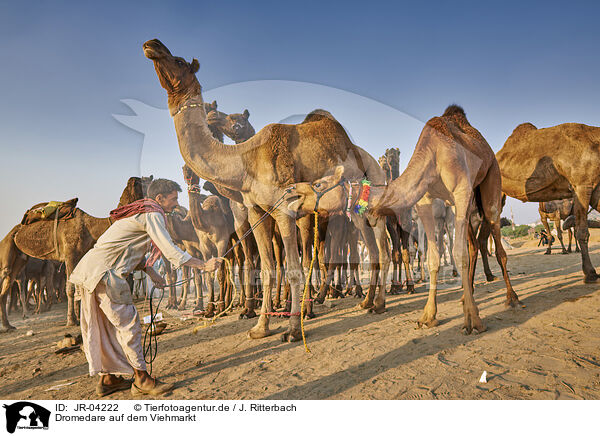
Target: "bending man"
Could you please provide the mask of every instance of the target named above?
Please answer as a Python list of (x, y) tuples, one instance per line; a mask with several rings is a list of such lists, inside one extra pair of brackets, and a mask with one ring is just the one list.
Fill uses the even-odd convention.
[[(161, 395), (172, 390), (173, 384), (160, 382), (148, 374), (142, 350), (140, 321), (126, 278), (136, 268), (146, 272), (157, 287), (165, 287), (165, 282), (152, 266), (162, 253), (174, 267), (187, 266), (209, 272), (216, 270), (222, 261), (216, 258), (204, 262), (179, 249), (173, 242), (166, 228), (165, 213), (171, 212), (178, 204), (178, 192), (182, 191), (177, 183), (166, 179), (156, 179), (148, 186), (148, 197), (113, 210), (110, 217), (115, 221), (102, 235), (94, 246), (80, 261), (70, 276), (70, 281), (77, 286), (76, 299), (81, 299), (81, 312), (80, 317), (84, 351), (89, 364), (89, 375), (101, 375), (96, 391), (100, 397), (119, 390), (131, 389), (133, 394)], [(122, 377), (134, 373), (133, 382)], [(144, 256), (151, 249), (151, 253), (147, 261)]]

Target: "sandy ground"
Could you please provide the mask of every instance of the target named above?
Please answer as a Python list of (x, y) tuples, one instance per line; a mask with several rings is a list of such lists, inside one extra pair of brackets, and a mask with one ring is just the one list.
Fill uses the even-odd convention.
[[(431, 329), (414, 329), (426, 300), (426, 286), (421, 284), (414, 295), (387, 296), (387, 313), (375, 316), (356, 309), (357, 299), (347, 298), (316, 306), (317, 318), (305, 322), (311, 354), (306, 353), (302, 344), (281, 343), (278, 335), (253, 341), (246, 338), (246, 332), (256, 320), (238, 320), (236, 312), (197, 334), (191, 332), (198, 321), (181, 319), (181, 314), (175, 311), (165, 314), (169, 327), (159, 339), (159, 355), (154, 364), (154, 373), (178, 386), (168, 399), (600, 399), (600, 284), (583, 284), (579, 254), (544, 256), (536, 241), (514, 243), (521, 246), (509, 252), (509, 268), (513, 284), (526, 309), (504, 309), (505, 286), (502, 280), (486, 283), (478, 261), (475, 292), (481, 315), (488, 329), (484, 334), (465, 336), (460, 333), (463, 318), (458, 282), (441, 284), (438, 310), (439, 326)], [(0, 399), (94, 399), (97, 379), (87, 376), (87, 363), (82, 352), (61, 356), (54, 353), (56, 342), (67, 332), (77, 334), (78, 328), (64, 328), (65, 306), (54, 306), (51, 312), (25, 320), (13, 313), (11, 320), (18, 330), (0, 336)], [(593, 263), (600, 268), (600, 234), (593, 234), (591, 249)], [(273, 318), (271, 327), (281, 333), (288, 321)], [(129, 391), (112, 394), (108, 399), (130, 399)], [(492, 259), (491, 264), (494, 275), (501, 277), (497, 263)], [(487, 371), (487, 383), (478, 383), (483, 371)], [(51, 390), (47, 389), (66, 383), (72, 384)], [(35, 336), (24, 335), (31, 329)]]

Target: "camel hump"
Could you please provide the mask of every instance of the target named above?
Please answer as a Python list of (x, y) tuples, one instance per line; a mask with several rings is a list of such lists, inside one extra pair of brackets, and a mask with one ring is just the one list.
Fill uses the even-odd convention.
[(466, 119), (466, 114), (464, 110), (461, 106), (454, 104), (452, 104), (446, 108), (442, 116), (446, 117), (447, 116), (458, 116)]
[(519, 125), (513, 130), (513, 134), (518, 133), (524, 133), (528, 131), (537, 130), (537, 127), (531, 123), (527, 122), (528, 123), (523, 123)]
[(324, 119), (328, 119), (333, 121), (337, 123), (337, 121), (330, 112), (327, 111), (322, 109), (315, 109), (308, 114), (303, 121), (302, 124), (311, 122), (320, 121)]

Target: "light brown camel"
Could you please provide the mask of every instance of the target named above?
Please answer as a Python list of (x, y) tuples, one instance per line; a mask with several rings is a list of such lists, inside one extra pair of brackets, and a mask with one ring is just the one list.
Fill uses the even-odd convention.
[[(451, 201), (456, 207), (456, 242), (454, 254), (461, 269), (463, 288), (464, 332), (469, 333), (473, 330), (481, 332), (486, 329), (480, 318), (473, 296), (473, 279), (477, 253), (477, 245), (473, 231), (469, 224), (470, 211), (475, 205), (481, 210), (485, 220), (491, 226), (498, 247), (497, 253), (507, 284), (507, 304), (515, 305), (519, 301), (511, 286), (506, 269), (506, 255), (500, 243), (500, 216), (501, 206), (500, 171), (492, 150), (480, 133), (469, 124), (462, 108), (454, 105), (448, 107), (442, 116), (433, 118), (426, 123), (407, 168), (401, 176), (386, 187), (372, 187), (369, 212), (378, 215), (390, 215), (409, 208), (416, 204), (428, 238), (428, 258), (431, 279), (429, 297), (419, 324), (429, 326), (437, 324), (436, 284), (439, 265), (439, 256), (435, 242), (432, 238), (435, 234), (431, 204), (433, 197)], [(298, 199), (288, 204), (290, 208), (309, 210), (315, 206), (315, 191), (323, 193), (319, 205), (325, 210), (333, 211), (345, 208), (348, 195), (343, 168), (338, 167), (334, 175), (309, 183), (296, 184), (294, 191), (289, 195), (297, 195)], [(357, 198), (357, 189), (353, 186), (352, 198)]]
[[(381, 172), (376, 162), (363, 150), (352, 144), (342, 126), (326, 111), (316, 111), (308, 115), (303, 123), (296, 125), (274, 124), (268, 125), (247, 141), (233, 146), (223, 144), (213, 138), (207, 126), (200, 85), (195, 75), (200, 65), (195, 58), (190, 64), (182, 58), (173, 56), (159, 40), (149, 40), (143, 46), (145, 56), (153, 61), (161, 85), (167, 91), (169, 109), (174, 121), (180, 149), (183, 159), (197, 175), (239, 193), (248, 209), (250, 224), (254, 223), (285, 194), (285, 187), (299, 180), (315, 180), (337, 165), (344, 165), (349, 176), (359, 178), (366, 174), (375, 183), (384, 183), (386, 179), (377, 180), (369, 175), (375, 169)], [(273, 224), (271, 219), (277, 222), (285, 247), (287, 268), (286, 276), (291, 285), (292, 303), (289, 330), (283, 334), (283, 340), (300, 340), (302, 336), (300, 328), (300, 305), (303, 277), (297, 246), (296, 219), (283, 205), (274, 209), (266, 220), (254, 232), (261, 259), (261, 280), (263, 288), (263, 301), (260, 316), (256, 326), (249, 331), (250, 338), (261, 338), (270, 334), (268, 313), (272, 311), (271, 298), (274, 265), (271, 239)], [(373, 292), (379, 281), (380, 258), (385, 271), (389, 261), (375, 249), (370, 255), (374, 272), (372, 282)], [(368, 242), (371, 248), (387, 243), (384, 226), (376, 226)], [(362, 220), (361, 231), (368, 234), (366, 221)], [(380, 252), (387, 253), (382, 245)]]
[(600, 133), (600, 127), (589, 126), (584, 124), (568, 123), (546, 128), (538, 129), (530, 123), (523, 123), (516, 128), (496, 156), (502, 173), (502, 190), (506, 195), (524, 201), (538, 202), (573, 198), (576, 223), (576, 233), (581, 251), (584, 282), (589, 283), (597, 281), (599, 277), (590, 260), (588, 248), (589, 234), (587, 220), (587, 212), (589, 205), (598, 211), (600, 207)]
[[(541, 221), (545, 228), (548, 235), (551, 235), (548, 219), (552, 220), (554, 222), (554, 226), (557, 232), (557, 236), (560, 242), (562, 249), (562, 254), (571, 253), (571, 244), (573, 235), (573, 231), (569, 228), (567, 229), (569, 241), (568, 248), (567, 250), (563, 242), (561, 224), (561, 220), (565, 220), (570, 216), (574, 214), (573, 209), (573, 199), (564, 199), (545, 202), (540, 202), (538, 210), (540, 215)], [(551, 250), (552, 238), (550, 237), (547, 249), (544, 254), (551, 254)], [(576, 238), (575, 240), (576, 252), (581, 252)]]
[[(54, 220), (39, 221), (26, 225), (17, 225), (0, 243), (0, 258), (2, 286), (0, 293), (1, 318), (2, 326), (0, 332), (13, 329), (8, 320), (6, 310), (6, 296), (11, 287), (13, 282), (20, 272), (29, 256), (44, 259), (59, 261), (65, 263), (67, 278), (81, 258), (95, 243), (100, 236), (111, 224), (110, 218), (96, 218), (77, 208), (74, 217), (65, 221), (59, 221), (56, 232), (57, 250), (54, 245)], [(133, 177), (128, 180), (127, 185), (121, 197), (119, 206), (143, 198), (142, 180), (137, 177)], [(68, 306), (67, 311), (67, 326), (76, 325), (77, 321), (74, 308), (74, 286), (68, 282), (67, 287)]]

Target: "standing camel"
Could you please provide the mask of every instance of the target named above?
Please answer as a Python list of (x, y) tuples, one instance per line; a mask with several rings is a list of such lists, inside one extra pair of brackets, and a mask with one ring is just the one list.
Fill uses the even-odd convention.
[[(190, 64), (182, 58), (173, 56), (161, 42), (155, 39), (143, 44), (144, 55), (153, 61), (160, 83), (167, 93), (169, 109), (175, 125), (180, 151), (185, 162), (199, 177), (238, 192), (248, 209), (250, 223), (255, 224), (268, 209), (275, 205), (269, 216), (254, 232), (261, 258), (261, 280), (263, 288), (263, 299), (260, 316), (256, 325), (249, 332), (249, 338), (261, 338), (270, 335), (268, 314), (272, 311), (271, 298), (274, 264), (271, 238), (275, 221), (279, 227), (285, 248), (287, 268), (286, 275), (291, 287), (292, 298), (290, 324), (282, 339), (292, 341), (300, 340), (302, 336), (300, 325), (300, 303), (303, 279), (297, 244), (296, 218), (279, 200), (283, 198), (287, 186), (300, 180), (312, 181), (324, 175), (330, 169), (342, 164), (351, 177), (369, 176), (378, 165), (370, 155), (351, 142), (342, 126), (328, 112), (319, 110), (310, 113), (302, 123), (297, 125), (269, 124), (250, 139), (235, 146), (226, 145), (214, 139), (208, 127), (199, 83), (195, 75), (199, 68), (199, 63), (195, 58)], [(386, 271), (389, 261), (385, 227), (377, 224), (367, 241), (373, 251), (370, 255), (373, 271), (371, 285), (373, 292), (378, 284), (386, 286), (380, 279), (380, 270)], [(367, 221), (363, 220), (359, 225), (364, 235), (369, 233)], [(385, 179), (370, 178), (376, 183), (384, 183)], [(372, 300), (364, 302), (366, 306), (372, 305)]]
[(589, 235), (587, 217), (587, 211), (590, 206), (599, 211), (600, 206), (600, 132), (600, 128), (581, 124), (569, 123), (547, 128), (538, 129), (529, 122), (517, 126), (500, 151), (496, 155), (502, 175), (502, 190), (506, 195), (524, 201), (540, 202), (561, 199), (573, 199), (577, 238), (581, 251), (583, 273), (585, 284), (597, 281), (599, 277), (590, 260), (588, 248)]
[[(67, 279), (74, 268), (86, 252), (91, 249), (97, 240), (111, 224), (110, 218), (97, 218), (90, 215), (76, 207), (74, 217), (65, 221), (58, 221), (55, 228), (55, 220), (47, 220), (39, 221), (26, 225), (16, 225), (0, 243), (0, 258), (2, 286), (0, 293), (0, 314), (1, 322), (0, 333), (13, 329), (8, 320), (6, 310), (6, 296), (11, 287), (13, 282), (19, 274), (29, 256), (38, 258), (64, 262), (66, 269)], [(142, 180), (136, 176), (129, 179), (118, 206), (143, 198)], [(74, 286), (67, 282), (67, 297), (68, 301), (67, 316), (67, 326), (77, 325), (77, 320), (74, 308)]]
[[(463, 109), (455, 105), (450, 105), (442, 116), (433, 118), (426, 123), (407, 167), (403, 174), (385, 188), (372, 187), (369, 212), (376, 215), (392, 215), (416, 205), (428, 238), (428, 258), (430, 274), (430, 292), (423, 314), (418, 325), (432, 326), (437, 324), (436, 284), (439, 265), (439, 256), (435, 242), (435, 231), (431, 207), (433, 198), (443, 198), (456, 206), (456, 232), (454, 256), (461, 269), (463, 289), (464, 332), (468, 334), (475, 330), (482, 333), (486, 328), (481, 320), (473, 296), (473, 281), (477, 252), (477, 242), (469, 221), (471, 209), (476, 206), (492, 230), (497, 247), (497, 256), (507, 284), (507, 304), (513, 305), (519, 302), (510, 282), (506, 268), (506, 254), (500, 243), (501, 184), (499, 168), (492, 150), (480, 133), (469, 124)], [(313, 183), (296, 184), (288, 206), (294, 210), (310, 210), (314, 205), (316, 193), (321, 193), (320, 207), (329, 211), (344, 209), (351, 189), (352, 198), (356, 198), (356, 185), (347, 186), (344, 168), (337, 167), (334, 176), (328, 176)]]
[[(562, 254), (571, 253), (571, 245), (573, 233), (570, 227), (567, 229), (569, 240), (568, 250), (566, 249), (562, 239), (561, 220), (566, 220), (569, 216), (573, 215), (573, 199), (564, 199), (539, 203), (539, 212), (542, 223), (544, 226), (548, 235), (551, 235), (548, 220), (549, 218), (554, 222), (554, 226), (557, 232), (557, 236), (560, 242), (562, 249)], [(547, 249), (545, 253), (547, 255), (551, 254), (551, 248), (552, 238), (550, 237)], [(580, 252), (579, 246), (576, 238), (575, 240), (576, 252)]]

